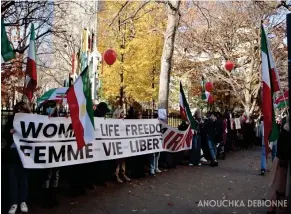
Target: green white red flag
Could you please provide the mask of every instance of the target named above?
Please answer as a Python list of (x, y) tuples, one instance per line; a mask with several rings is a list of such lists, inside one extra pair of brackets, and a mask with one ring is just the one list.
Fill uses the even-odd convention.
[(68, 87), (64, 87), (60, 88), (54, 88), (47, 91), (39, 98), (37, 100), (38, 105), (39, 105), (46, 102), (51, 101), (55, 101), (59, 103), (67, 103), (67, 101), (66, 92), (68, 91)]
[(88, 66), (85, 69), (77, 79), (73, 85), (68, 89), (67, 93), (67, 101), (69, 106), (70, 114), (72, 122), (72, 125), (76, 138), (78, 149), (80, 149), (86, 145), (93, 142), (95, 138), (94, 137), (94, 123), (93, 106), (91, 92), (91, 86), (89, 76), (89, 71)]
[(205, 97), (204, 101), (208, 101), (206, 102), (211, 103), (213, 102), (213, 98), (210, 92), (206, 91), (205, 92)]
[(8, 39), (7, 34), (5, 28), (4, 22), (1, 19), (1, 63), (3, 63), (15, 58), (15, 52), (14, 52), (12, 47)]
[(198, 124), (194, 118), (189, 107), (189, 105), (185, 96), (185, 95), (182, 84), (180, 81), (180, 115), (183, 120), (187, 121), (191, 124), (191, 128), (196, 131)]
[(28, 57), (27, 62), (26, 73), (24, 89), (24, 93), (30, 101), (32, 100), (33, 96), (33, 94), (37, 86), (37, 77), (36, 62), (36, 58), (35, 39), (35, 31), (33, 23), (31, 27), (31, 32), (30, 39)]
[(206, 82), (204, 78), (205, 77), (202, 77), (201, 86), (201, 99), (204, 101), (208, 101), (206, 102), (211, 103), (213, 102), (213, 98), (211, 94), (209, 93), (211, 92), (206, 91), (205, 86)]
[(280, 90), (279, 82), (278, 73), (275, 66), (275, 62), (272, 55), (267, 35), (264, 29), (263, 24), (261, 27), (261, 45), (262, 67), (262, 82), (263, 86), (262, 99), (262, 110), (264, 121), (264, 142), (266, 150), (267, 155), (271, 150), (268, 143), (278, 139), (279, 134), (278, 125), (276, 124), (273, 101), (275, 93)]
[(283, 95), (279, 96), (275, 101), (274, 103), (277, 109), (278, 108), (287, 108), (289, 104), (289, 92), (288, 90), (284, 92)]

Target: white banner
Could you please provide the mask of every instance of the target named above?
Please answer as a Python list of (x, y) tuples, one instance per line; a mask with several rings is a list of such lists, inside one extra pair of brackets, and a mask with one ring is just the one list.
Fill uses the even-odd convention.
[(175, 152), (190, 149), (192, 145), (192, 132), (189, 127), (187, 131), (179, 131), (176, 129), (160, 123), (157, 119), (139, 119), (131, 120), (94, 118), (95, 126), (95, 141), (80, 150), (77, 149), (77, 145), (72, 128), (71, 119), (62, 117), (56, 118), (49, 118), (46, 116), (19, 113), (15, 115), (13, 124), (15, 129), (14, 140), (24, 167), (27, 168), (48, 168), (79, 164), (105, 160), (115, 159), (146, 154), (164, 151)]

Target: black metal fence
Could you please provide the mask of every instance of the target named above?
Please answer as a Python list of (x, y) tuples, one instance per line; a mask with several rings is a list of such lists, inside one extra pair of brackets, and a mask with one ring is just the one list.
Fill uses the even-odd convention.
[[(10, 108), (2, 106), (1, 111), (1, 133), (3, 133), (4, 127), (7, 121), (8, 116), (12, 114), (13, 112), (14, 111)], [(168, 116), (168, 124), (173, 127), (178, 127), (182, 120), (181, 119), (179, 115), (180, 114), (176, 114), (170, 113)], [(154, 118), (153, 115), (154, 114), (150, 114), (147, 112), (143, 112), (143, 119), (150, 119)], [(38, 109), (33, 106), (32, 111), (33, 114), (42, 114), (42, 112)], [(109, 114), (105, 116), (108, 118), (112, 118), (112, 114)]]

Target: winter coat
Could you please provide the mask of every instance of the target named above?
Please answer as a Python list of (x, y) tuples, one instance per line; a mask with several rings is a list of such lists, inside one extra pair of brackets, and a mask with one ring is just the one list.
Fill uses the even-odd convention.
[(4, 137), (7, 143), (6, 142), (5, 150), (9, 150), (14, 142), (13, 138), (13, 134), (10, 133), (10, 130), (13, 129), (13, 125), (14, 115), (9, 115), (8, 118), (6, 125), (5, 123), (4, 132)]

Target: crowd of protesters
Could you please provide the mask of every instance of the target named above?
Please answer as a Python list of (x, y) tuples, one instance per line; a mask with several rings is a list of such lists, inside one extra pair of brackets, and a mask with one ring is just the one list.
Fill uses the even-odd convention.
[[(178, 164), (186, 164), (190, 166), (211, 165), (209, 166), (218, 167), (218, 159), (226, 159), (226, 152), (235, 150), (239, 148), (250, 148), (256, 145), (261, 145), (263, 133), (261, 132), (262, 126), (259, 121), (263, 119), (255, 121), (253, 117), (242, 115), (241, 117), (237, 114), (228, 111), (223, 114), (218, 112), (209, 112), (203, 115), (199, 109), (195, 109), (193, 116), (195, 121), (182, 121), (178, 128), (180, 130), (185, 130), (190, 126), (195, 130), (192, 142), (192, 149), (175, 153), (162, 152), (119, 159), (115, 160), (103, 161), (57, 168), (39, 170), (37, 174), (37, 178), (31, 178), (35, 181), (41, 180), (42, 192), (42, 206), (45, 208), (51, 208), (59, 205), (57, 198), (57, 189), (59, 185), (59, 180), (65, 180), (69, 184), (73, 196), (77, 196), (86, 194), (86, 190), (96, 188), (96, 185), (103, 185), (107, 186), (112, 178), (118, 183), (129, 182), (133, 179), (146, 176), (156, 176), (157, 173), (162, 173), (162, 169), (176, 168)], [(30, 108), (23, 102), (15, 104), (13, 115), (9, 116), (4, 132), (7, 143), (6, 148), (7, 159), (9, 174), (10, 207), (9, 214), (14, 214), (19, 209), (24, 213), (28, 212), (27, 202), (28, 194), (28, 169), (24, 169), (13, 141), (13, 120), (15, 113), (21, 112), (30, 113)], [(130, 107), (127, 113), (121, 108), (117, 108), (113, 114), (113, 118), (118, 119), (142, 119), (142, 112)], [(50, 108), (45, 111), (49, 117), (68, 117), (65, 108), (57, 103), (56, 108)], [(102, 102), (93, 106), (94, 112), (94, 117), (100, 117), (104, 118), (110, 111), (106, 103)], [(284, 138), (284, 131), (282, 131), (281, 141), (287, 141)], [(262, 173), (267, 169), (262, 164)], [(153, 117), (158, 119), (158, 115), (156, 112)]]

